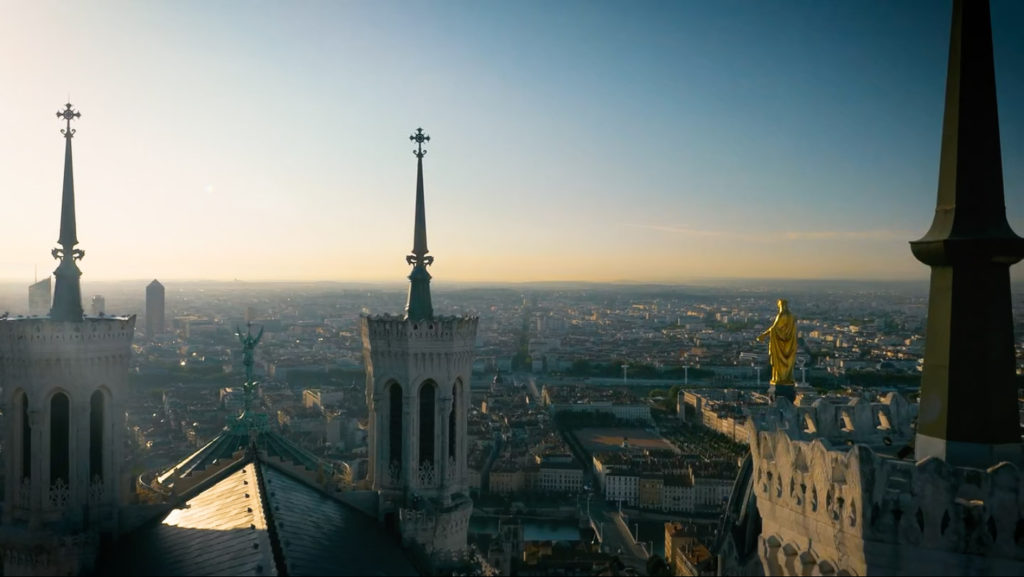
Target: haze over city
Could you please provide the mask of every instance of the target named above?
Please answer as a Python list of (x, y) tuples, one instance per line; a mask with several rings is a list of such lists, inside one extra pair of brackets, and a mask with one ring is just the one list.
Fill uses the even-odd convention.
[[(399, 3), (104, 2), (73, 4), (23, 2), (7, 5), (0, 27), (0, 125), (0, 188), (6, 192), (0, 280), (26, 283), (56, 266), (48, 256), (57, 235), (64, 147), (54, 113), (68, 97), (82, 113), (74, 143), (78, 223), (86, 282), (136, 278), (189, 279), (399, 281), (409, 272), (403, 258), (411, 246), (415, 163), (407, 137), (419, 125), (432, 137), (424, 160), (429, 247), (438, 260), (431, 272), (442, 282), (599, 281), (674, 282), (697, 278), (844, 278), (925, 280), (929, 270), (914, 259), (907, 244), (927, 232), (935, 201), (950, 20), (950, 2), (645, 3)], [(994, 1), (992, 15), (1007, 213), (1014, 230), (1024, 229), (1024, 39), (1024, 4)]]

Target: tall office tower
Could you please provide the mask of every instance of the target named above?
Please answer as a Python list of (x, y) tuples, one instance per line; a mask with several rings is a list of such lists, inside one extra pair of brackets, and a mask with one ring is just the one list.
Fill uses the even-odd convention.
[(90, 314), (93, 316), (98, 316), (105, 313), (106, 308), (105, 305), (105, 298), (101, 295), (94, 295), (91, 300), (90, 307)]
[(165, 329), (165, 290), (163, 285), (158, 281), (154, 279), (146, 288), (146, 336), (151, 339), (163, 333)]
[(62, 132), (66, 142), (59, 245), (52, 253), (58, 260), (53, 303), (49, 316), (0, 319), (0, 386), (5, 414), (4, 443), (5, 500), (0, 541), (4, 574), (39, 575), (90, 573), (101, 536), (117, 532), (119, 507), (129, 479), (122, 478), (123, 414), (135, 317), (83, 317), (78, 262), (85, 254), (77, 247), (74, 188), (73, 184), (71, 120), (80, 117), (70, 103), (57, 115), (68, 123)]
[[(895, 392), (878, 401), (860, 397), (842, 406), (820, 399), (809, 405), (780, 400), (775, 405), (778, 422), (761, 425), (751, 443), (751, 461), (743, 469), (748, 489), (735, 491), (729, 514), (740, 520), (754, 497), (762, 528), (755, 547), (765, 573), (775, 575), (1024, 575), (1024, 456), (1018, 411), (1009, 267), (1024, 257), (1024, 241), (1009, 228), (1005, 212), (989, 2), (982, 0), (954, 0), (936, 210), (932, 226), (922, 239), (909, 243), (915, 257), (932, 268), (925, 352), (916, 428)], [(738, 550), (750, 551), (751, 524), (737, 523), (727, 533)]]
[(33, 316), (40, 316), (47, 315), (50, 309), (52, 296), (51, 291), (51, 277), (47, 276), (48, 277), (29, 286), (29, 314)]
[(396, 521), (405, 546), (420, 547), (428, 554), (465, 550), (472, 505), (468, 490), (466, 427), (471, 373), (478, 317), (435, 317), (432, 307), (427, 267), (434, 261), (427, 248), (423, 178), (423, 143), (430, 139), (419, 130), (410, 138), (416, 142), (417, 170), (414, 246), (406, 262), (413, 266), (405, 316), (362, 316), (361, 326), (369, 412), (369, 482), (381, 495), (381, 515), (386, 524)]

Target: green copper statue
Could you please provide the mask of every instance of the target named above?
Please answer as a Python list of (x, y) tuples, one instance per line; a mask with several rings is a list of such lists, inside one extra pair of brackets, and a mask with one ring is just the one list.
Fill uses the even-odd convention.
[(780, 298), (777, 302), (779, 311), (771, 327), (757, 337), (757, 341), (763, 342), (765, 338), (769, 338), (769, 354), (772, 370), (771, 385), (778, 385), (796, 384), (793, 377), (797, 348), (796, 319), (788, 307), (788, 300)]
[(236, 328), (236, 335), (238, 336), (243, 347), (243, 364), (245, 368), (246, 376), (246, 380), (243, 386), (246, 410), (248, 412), (251, 393), (255, 389), (256, 383), (253, 379), (254, 357), (254, 349), (262, 337), (263, 333), (263, 327), (261, 327), (257, 336), (253, 337), (251, 330), (251, 323), (249, 323), (247, 333), (243, 334), (239, 328)]

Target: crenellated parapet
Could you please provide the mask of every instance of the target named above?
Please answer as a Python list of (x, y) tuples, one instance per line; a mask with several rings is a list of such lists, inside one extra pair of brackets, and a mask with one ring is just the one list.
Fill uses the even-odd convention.
[(35, 384), (42, 385), (73, 380), (77, 383), (112, 386), (111, 378), (119, 382), (126, 378), (130, 359), (135, 319), (134, 315), (130, 317), (88, 317), (82, 322), (57, 322), (44, 318), (9, 319), (0, 321), (0, 384), (8, 394), (16, 388), (31, 388)]
[(128, 317), (85, 317), (83, 322), (57, 322), (45, 317), (4, 319), (0, 321), (0, 357), (8, 359), (45, 359), (49, 357), (67, 357), (69, 353), (77, 353), (81, 357), (107, 353), (114, 354), (130, 351), (130, 345), (134, 335), (135, 315)]
[(364, 347), (373, 344), (397, 351), (424, 352), (436, 349), (472, 350), (475, 343), (479, 318), (474, 316), (446, 317), (436, 317), (432, 319), (416, 321), (399, 316), (387, 315), (362, 316)]
[(835, 444), (852, 443), (862, 443), (874, 446), (906, 444), (914, 435), (913, 422), (917, 415), (917, 405), (908, 402), (901, 394), (892, 392), (876, 397), (798, 397), (796, 405), (782, 397), (778, 398), (773, 405), (753, 414), (758, 430), (786, 430), (792, 439), (809, 440), (826, 437)]
[[(397, 383), (405, 389), (414, 388), (429, 379), (443, 386), (440, 398), (450, 398), (451, 386), (458, 380), (468, 386), (475, 350), (478, 317), (442, 317), (421, 321), (413, 321), (400, 316), (382, 315), (361, 317), (364, 365), (367, 369), (368, 383), (368, 394), (383, 395), (383, 390), (392, 383)], [(370, 404), (374, 399), (368, 398)]]
[[(855, 574), (977, 574), (1024, 573), (1024, 478), (1014, 464), (1001, 463), (986, 470), (951, 466), (940, 459), (930, 458), (917, 462), (886, 457), (863, 445), (835, 448), (826, 439), (793, 440), (785, 430), (759, 432), (752, 446), (754, 489), (763, 524), (761, 547), (766, 574), (793, 574), (805, 571), (809, 562), (820, 572), (847, 570)], [(898, 560), (913, 553), (924, 559), (911, 570)]]

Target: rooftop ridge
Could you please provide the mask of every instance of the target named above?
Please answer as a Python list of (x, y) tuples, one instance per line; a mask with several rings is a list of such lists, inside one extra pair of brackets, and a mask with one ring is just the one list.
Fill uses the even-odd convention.
[(277, 575), (288, 575), (288, 569), (278, 529), (278, 521), (275, 517), (272, 504), (268, 501), (271, 493), (261, 467), (254, 465), (257, 482), (258, 499), (267, 529)]

